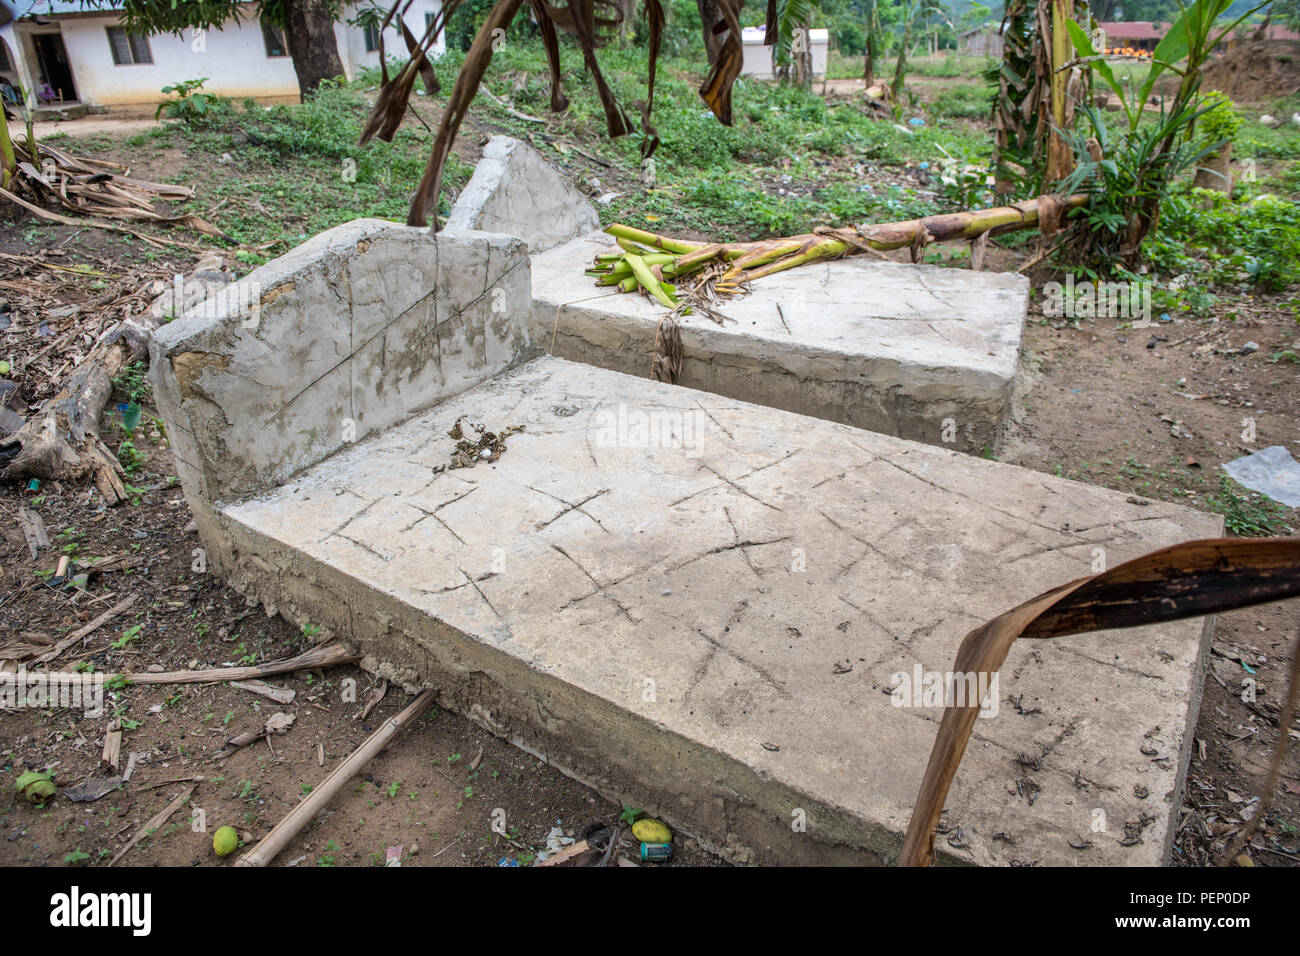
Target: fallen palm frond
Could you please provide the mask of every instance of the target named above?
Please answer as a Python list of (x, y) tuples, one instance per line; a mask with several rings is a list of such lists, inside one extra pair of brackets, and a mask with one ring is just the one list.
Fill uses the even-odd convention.
[[(1300, 595), (1300, 538), (1261, 540), (1223, 538), (1193, 541), (1156, 551), (1089, 578), (1083, 578), (1041, 594), (971, 631), (959, 646), (952, 672), (989, 678), (1002, 666), (1013, 642), (1019, 638), (1050, 638), (1105, 629), (1123, 628), (1206, 615)], [(900, 853), (899, 865), (924, 866), (933, 862), (935, 830), (982, 702), (977, 700), (946, 708), (925, 772)], [(1286, 739), (1288, 727), (1281, 727), (1281, 739)], [(1292, 680), (1291, 696), (1297, 692)], [(1293, 703), (1284, 712), (1293, 713)]]
[[(884, 251), (909, 248), (913, 262), (919, 261), (926, 244), (964, 239), (981, 244), (990, 236), (1038, 226), (1046, 237), (1057, 230), (1067, 212), (1088, 203), (1084, 194), (1065, 197), (1045, 196), (1010, 206), (938, 215), (893, 223), (817, 229), (814, 233), (742, 243), (709, 243), (680, 240), (617, 223), (606, 228), (623, 251), (598, 255), (587, 272), (601, 286), (615, 287), (621, 292), (643, 292), (670, 311), (661, 321), (656, 339), (652, 378), (675, 383), (682, 359), (677, 317), (695, 311), (701, 312), (722, 326), (726, 317), (715, 309), (723, 299), (744, 293), (751, 281), (811, 262), (864, 254), (881, 255)], [(982, 256), (982, 244), (973, 257)]]
[[(226, 234), (202, 218), (190, 213), (172, 215), (156, 212), (154, 200), (185, 200), (193, 197), (195, 191), (185, 186), (152, 182), (131, 178), (128, 167), (80, 158), (54, 147), (34, 142), (30, 130), (26, 140), (8, 141), (5, 123), (3, 181), (0, 185), (0, 196), (43, 218), (66, 224), (85, 225), (85, 219), (72, 219), (49, 210), (46, 205), (55, 205), (83, 217), (95, 217), (132, 223), (151, 223), (187, 227), (206, 235), (226, 239)], [(130, 233), (156, 245), (178, 245), (193, 249), (199, 247), (143, 233), (133, 227), (92, 220), (91, 224), (112, 230)]]

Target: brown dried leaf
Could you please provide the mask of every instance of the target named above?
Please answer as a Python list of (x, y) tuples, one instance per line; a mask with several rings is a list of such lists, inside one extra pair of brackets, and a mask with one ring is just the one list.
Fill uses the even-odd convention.
[[(1224, 538), (1188, 542), (1151, 553), (1094, 576), (1082, 578), (1039, 595), (971, 631), (959, 647), (953, 667), (955, 673), (992, 675), (1001, 667), (1013, 642), (1019, 638), (1045, 638), (1194, 617), (1300, 595), (1300, 538), (1260, 540)], [(924, 866), (933, 862), (935, 830), (980, 707), (979, 700), (946, 709), (925, 771), (900, 854), (899, 865)]]

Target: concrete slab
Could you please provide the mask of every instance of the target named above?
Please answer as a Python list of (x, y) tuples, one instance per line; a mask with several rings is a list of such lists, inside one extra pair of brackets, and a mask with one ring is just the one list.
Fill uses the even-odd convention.
[[(884, 433), (971, 452), (996, 451), (1002, 423), (1009, 412), (1029, 294), (1028, 280), (1020, 276), (891, 263), (860, 257), (805, 267), (761, 279), (748, 295), (728, 303), (720, 310), (737, 321), (722, 328), (704, 316), (688, 316), (683, 322), (684, 361), (680, 385)], [(534, 339), (558, 356), (643, 377), (649, 374), (655, 332), (663, 309), (641, 296), (605, 292), (583, 274), (596, 253), (613, 249), (611, 238), (600, 233), (575, 239), (532, 258)]]
[[(1177, 541), (1219, 534), (1221, 518), (837, 424), (544, 356), (476, 385), (402, 424), (352, 444), (252, 499), (219, 505), (201, 531), (212, 558), (232, 582), (298, 621), (324, 625), (363, 650), (371, 667), (404, 683), (436, 687), (441, 701), (605, 791), (667, 818), (740, 863), (886, 862), (895, 855), (942, 710), (892, 705), (893, 674), (948, 670), (961, 636), (980, 622), (1051, 586)], [(981, 864), (1154, 865), (1167, 860), (1200, 692), (1207, 622), (1187, 621), (1015, 646), (1002, 673), (995, 718), (980, 721), (950, 797), (944, 858)], [(522, 424), (497, 463), (434, 474), (451, 456), (449, 429), (461, 416), (495, 429)]]
[(488, 142), (473, 175), (451, 211), (445, 230), (453, 232), (472, 230), (516, 236), (526, 242), (531, 253), (540, 253), (575, 237), (600, 229), (599, 217), (584, 195), (577, 190), (570, 179), (551, 166), (534, 150), (522, 141), (504, 136), (494, 136)]

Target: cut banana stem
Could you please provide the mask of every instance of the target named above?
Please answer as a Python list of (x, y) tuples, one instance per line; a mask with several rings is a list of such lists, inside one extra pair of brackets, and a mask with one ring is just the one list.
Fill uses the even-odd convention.
[(630, 240), (668, 252), (679, 254), (688, 253), (706, 244), (676, 239), (655, 234), (629, 226), (621, 224), (612, 224), (605, 231), (617, 238)]
[(671, 298), (654, 276), (649, 267), (640, 256), (629, 254), (624, 259), (630, 264), (633, 274), (644, 288), (658, 301), (663, 305), (671, 309), (676, 307), (677, 303)]

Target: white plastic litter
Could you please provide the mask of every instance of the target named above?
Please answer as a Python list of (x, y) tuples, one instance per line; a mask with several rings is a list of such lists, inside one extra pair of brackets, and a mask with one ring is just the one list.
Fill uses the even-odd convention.
[(1300, 465), (1283, 446), (1271, 446), (1253, 454), (1221, 465), (1231, 478), (1244, 487), (1261, 493), (1289, 507), (1300, 507)]

